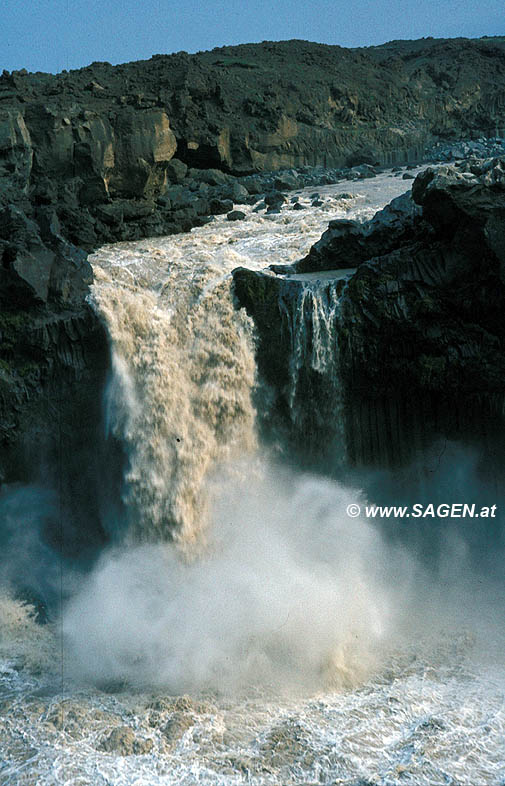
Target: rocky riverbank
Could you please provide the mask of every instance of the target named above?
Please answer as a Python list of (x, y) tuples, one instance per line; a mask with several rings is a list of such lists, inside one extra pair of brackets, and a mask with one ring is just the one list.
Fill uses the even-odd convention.
[[(295, 41), (227, 47), (193, 55), (183, 53), (115, 66), (98, 62), (79, 70), (53, 75), (20, 71), (0, 75), (0, 206), (14, 204), (33, 221), (50, 208), (57, 218), (65, 238), (88, 251), (104, 243), (186, 231), (217, 213), (230, 212), (229, 200), (239, 203), (271, 188), (272, 180), (257, 179), (258, 173), (297, 169), (283, 174), (282, 189), (345, 177), (342, 171), (358, 165), (391, 166), (422, 160), (428, 147), (430, 160), (441, 155), (459, 156), (458, 140), (469, 139), (463, 154), (494, 155), (486, 140), (504, 132), (505, 39), (420, 40), (354, 50)], [(306, 168), (323, 167), (327, 171), (315, 177)]]

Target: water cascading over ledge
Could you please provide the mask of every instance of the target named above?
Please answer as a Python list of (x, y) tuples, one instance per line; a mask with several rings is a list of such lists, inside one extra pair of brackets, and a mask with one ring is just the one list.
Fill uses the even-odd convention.
[[(306, 400), (316, 414), (295, 440), (325, 444), (335, 425), (324, 391), (332, 390), (342, 415), (346, 456), (352, 464), (381, 467), (403, 465), (426, 451), (437, 438), (474, 444), (498, 470), (503, 462), (505, 375), (505, 338), (503, 320), (505, 249), (503, 245), (505, 169), (503, 158), (490, 161), (426, 171), (415, 180), (412, 191), (415, 204), (411, 209), (404, 197), (394, 212), (394, 231), (390, 246), (382, 255), (373, 242), (379, 228), (391, 225), (391, 205), (367, 222), (333, 221), (317, 247), (318, 254), (311, 254), (285, 272), (309, 271), (316, 279), (318, 271), (312, 265), (323, 258), (325, 271), (358, 265), (341, 294), (336, 330), (335, 361), (339, 374), (338, 397), (329, 374), (313, 367), (310, 344), (306, 342), (304, 363), (286, 359), (300, 351), (285, 325), (299, 322), (301, 281), (239, 269), (234, 272), (235, 292), (239, 304), (254, 318), (258, 333), (258, 368), (272, 391), (274, 420), (291, 423), (289, 396), (291, 367), (299, 368), (298, 392), (306, 385)], [(320, 282), (321, 293), (331, 285)]]
[(110, 524), (114, 541), (149, 542), (176, 540), (190, 550), (205, 529), (209, 506), (211, 473), (251, 453), (255, 446), (255, 412), (250, 398), (255, 378), (252, 325), (245, 315), (235, 311), (230, 294), (230, 280), (210, 264), (191, 269), (191, 260), (167, 258), (157, 249), (132, 249), (121, 260), (121, 250), (103, 249), (95, 255), (93, 297), (94, 307), (106, 326), (112, 352), (112, 373), (106, 397), (105, 418), (107, 431), (123, 445), (126, 458), (121, 489), (122, 515)]
[(294, 280), (237, 268), (234, 272), (234, 292), (236, 300), (255, 321), (258, 336), (256, 357), (260, 379), (258, 414), (262, 435), (266, 441), (283, 446), (284, 451), (296, 453), (296, 462), (309, 467), (325, 463), (330, 459), (339, 463), (345, 456), (345, 446), (342, 391), (339, 364), (339, 319), (340, 297), (344, 284), (340, 278), (330, 282)]
[[(307, 467), (331, 473), (342, 463), (361, 466), (396, 467), (406, 465), (416, 457), (421, 457), (428, 466), (432, 460), (432, 444), (438, 440), (454, 440), (477, 444), (489, 455), (498, 459), (503, 432), (504, 395), (497, 392), (412, 387), (411, 391), (402, 387), (400, 376), (394, 377), (385, 357), (383, 367), (370, 366), (367, 379), (359, 371), (363, 337), (358, 331), (352, 336), (353, 323), (349, 316), (348, 292), (343, 280), (302, 282), (238, 268), (234, 273), (234, 290), (237, 301), (254, 320), (258, 334), (257, 357), (262, 402), (257, 411), (264, 438), (295, 454), (296, 461)], [(406, 357), (416, 349), (404, 346)], [(420, 358), (429, 367), (430, 358)]]

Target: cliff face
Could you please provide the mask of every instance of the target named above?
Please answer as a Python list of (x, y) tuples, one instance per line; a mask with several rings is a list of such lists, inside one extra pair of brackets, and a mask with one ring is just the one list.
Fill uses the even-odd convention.
[[(488, 438), (503, 434), (502, 411), (505, 388), (505, 333), (502, 308), (505, 298), (505, 159), (463, 162), (459, 167), (428, 169), (414, 181), (412, 195), (397, 200), (363, 225), (337, 220), (296, 268), (306, 270), (358, 267), (343, 290), (334, 318), (338, 339), (340, 380), (344, 395), (347, 447), (350, 458), (367, 463), (400, 462), (436, 435)], [(282, 335), (280, 284), (274, 276), (240, 270), (235, 273), (235, 291), (239, 301), (255, 319), (260, 334), (259, 353), (265, 347), (285, 353), (287, 337)], [(269, 369), (284, 368), (282, 358), (272, 359), (262, 352), (267, 381), (276, 392), (277, 413), (285, 410), (286, 382), (282, 374), (273, 375)], [(298, 289), (301, 282), (285, 280), (281, 286)], [(380, 239), (386, 233), (389, 241), (382, 246)]]
[(420, 40), (355, 50), (296, 41), (227, 47), (193, 55), (182, 53), (116, 66), (98, 62), (81, 70), (55, 75), (4, 72), (0, 79), (0, 167), (2, 205), (13, 201), (24, 209), (54, 205), (66, 236), (87, 249), (117, 237), (114, 226), (125, 223), (124, 238), (167, 233), (181, 217), (172, 214), (185, 206), (157, 202), (169, 185), (183, 178), (187, 167), (214, 168), (240, 174), (306, 165), (343, 166), (363, 162), (391, 163), (419, 158), (428, 140), (493, 136), (505, 129), (505, 39)]
[[(504, 82), (505, 78), (505, 40), (497, 38), (399, 42), (357, 50), (298, 41), (241, 45), (190, 55), (180, 53), (117, 66), (101, 63), (59, 75), (4, 73), (0, 83), (0, 101), (10, 118), (3, 121), (2, 150), (13, 144), (19, 149), (21, 169), (29, 169), (30, 141), (37, 151), (33, 163), (36, 170), (82, 177), (86, 180), (91, 170), (114, 192), (138, 194), (155, 186), (157, 166), (175, 155), (190, 165), (223, 167), (232, 171), (268, 170), (305, 164), (345, 165), (349, 157), (370, 155), (374, 160), (390, 161), (395, 150), (405, 157), (409, 148), (422, 145), (426, 136), (469, 137), (475, 132), (493, 135), (505, 126)], [(134, 181), (127, 184), (124, 175), (130, 168)]]
[[(110, 491), (107, 485), (114, 475), (104, 478), (104, 467), (111, 466), (112, 455), (103, 435), (102, 412), (102, 397), (109, 364), (107, 339), (104, 331), (91, 310), (84, 307), (72, 309), (43, 305), (12, 309), (5, 305), (0, 316), (1, 345), (0, 376), (0, 483), (40, 484), (58, 494), (60, 517), (65, 527), (64, 550), (71, 552), (101, 541), (104, 536), (101, 526), (101, 506)], [(47, 536), (55, 543), (59, 536), (59, 521), (53, 521)]]
[[(59, 492), (60, 516), (65, 521), (66, 547), (74, 549), (103, 537), (100, 524), (99, 502), (105, 491), (97, 465), (102, 444), (101, 401), (109, 361), (106, 333), (86, 301), (92, 272), (86, 253), (64, 239), (56, 212), (51, 205), (40, 205), (34, 210), (21, 198), (17, 206), (11, 202), (0, 208), (0, 402), (0, 483), (40, 483)], [(20, 141), (12, 179), (24, 176), (31, 157), (26, 148), (24, 134), (20, 132)], [(54, 522), (48, 538), (55, 539), (58, 527)], [(23, 124), (19, 119), (17, 128), (23, 130)]]
[[(43, 466), (50, 483), (63, 476), (63, 496), (99, 499), (91, 465), (97, 456), (99, 410), (108, 361), (105, 334), (85, 300), (92, 274), (85, 252), (103, 243), (187, 230), (213, 213), (227, 212), (232, 204), (266, 190), (253, 175), (239, 181), (231, 176), (302, 165), (348, 166), (361, 162), (391, 163), (420, 157), (425, 142), (495, 134), (505, 129), (505, 41), (501, 39), (399, 42), (364, 50), (348, 50), (297, 41), (228, 47), (191, 56), (183, 53), (117, 66), (101, 63), (58, 76), (5, 71), (0, 78), (0, 400), (2, 427), (0, 434), (0, 472), (6, 481), (32, 480), (33, 466)], [(331, 227), (332, 249), (324, 241), (304, 264), (335, 267), (352, 252), (359, 262), (417, 239), (415, 209), (405, 223), (402, 211), (394, 209), (385, 225), (372, 226), (367, 237), (341, 227)], [(463, 377), (434, 359), (436, 352), (425, 350), (418, 374), (441, 383), (446, 370), (456, 386)], [(493, 261), (500, 243), (500, 221), (494, 214), (484, 233)], [(372, 299), (385, 282), (360, 273), (354, 285)], [(357, 359), (362, 351), (378, 369), (380, 346), (364, 340), (349, 356)], [(348, 360), (349, 378), (370, 386), (371, 372), (364, 376), (365, 356), (358, 369)], [(82, 502), (82, 516), (94, 519), (96, 505)], [(490, 367), (494, 367), (493, 340), (486, 337)], [(401, 318), (418, 323), (415, 307)], [(394, 322), (397, 305), (381, 317)], [(281, 376), (287, 373), (284, 360), (276, 368)], [(318, 384), (317, 374), (307, 384), (310, 390)], [(482, 233), (471, 240), (479, 248)], [(471, 314), (483, 305), (484, 294)]]

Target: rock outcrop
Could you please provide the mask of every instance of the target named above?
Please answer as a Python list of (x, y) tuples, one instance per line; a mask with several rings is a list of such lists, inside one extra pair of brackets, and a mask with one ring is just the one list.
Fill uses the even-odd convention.
[(412, 239), (418, 230), (420, 222), (421, 210), (408, 192), (394, 200), (368, 222), (364, 225), (358, 221), (338, 219), (330, 222), (328, 230), (324, 233), (320, 241), (311, 248), (309, 254), (295, 265), (296, 272), (307, 272), (356, 267), (372, 256), (383, 255)]
[[(209, 188), (230, 186), (229, 174), (242, 175), (303, 166), (345, 167), (357, 164), (390, 164), (420, 159), (428, 143), (499, 135), (505, 128), (503, 89), (505, 78), (505, 41), (498, 39), (396, 41), (380, 47), (352, 50), (300, 41), (255, 44), (223, 48), (191, 55), (184, 52), (116, 66), (104, 62), (54, 76), (40, 73), (4, 72), (0, 79), (0, 205), (14, 203), (32, 219), (40, 206), (53, 206), (66, 239), (88, 250), (102, 243), (184, 231), (206, 219), (213, 212), (208, 200), (215, 197), (238, 199), (230, 194), (209, 193)], [(275, 187), (281, 189), (295, 187), (292, 175), (286, 174)], [(172, 187), (185, 185), (185, 195), (176, 197)], [(253, 181), (241, 185), (255, 194)], [(211, 169), (215, 172), (207, 178), (201, 171)]]
[(10, 203), (0, 209), (0, 414), (0, 483), (39, 483), (58, 492), (60, 516), (48, 523), (47, 539), (71, 553), (82, 550), (104, 538), (100, 522), (100, 502), (108, 493), (98, 466), (101, 451), (108, 450), (102, 438), (101, 399), (109, 363), (107, 339), (102, 325), (86, 302), (92, 271), (85, 252), (64, 239), (55, 210), (50, 205), (41, 205), (30, 219), (19, 206)]
[[(486, 439), (503, 432), (502, 412), (505, 390), (505, 329), (502, 316), (505, 299), (505, 158), (484, 161), (470, 160), (457, 167), (429, 168), (413, 182), (412, 194), (394, 201), (367, 223), (336, 221), (296, 269), (309, 270), (358, 267), (343, 288), (334, 318), (337, 325), (340, 379), (346, 412), (346, 439), (349, 458), (366, 463), (401, 463), (411, 452), (435, 436), (476, 435)], [(263, 355), (269, 385), (276, 391), (276, 412), (280, 413), (286, 409), (286, 379), (277, 372), (278, 384), (272, 372), (283, 360), (276, 355), (276, 346), (285, 351), (286, 337), (282, 335), (281, 315), (284, 307), (279, 301), (279, 289), (292, 286), (294, 298), (301, 281), (277, 281), (272, 273), (260, 274), (240, 270), (235, 272), (235, 292), (239, 301), (255, 319), (260, 335), (259, 351), (268, 346), (273, 359)], [(320, 406), (316, 398), (311, 405)]]

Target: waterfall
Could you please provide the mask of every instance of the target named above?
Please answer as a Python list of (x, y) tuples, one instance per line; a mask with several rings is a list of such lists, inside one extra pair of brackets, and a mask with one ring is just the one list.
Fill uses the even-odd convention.
[[(107, 551), (65, 610), (65, 631), (75, 672), (89, 679), (126, 679), (130, 684), (165, 685), (172, 691), (214, 689), (234, 691), (244, 686), (272, 684), (283, 690), (324, 683), (339, 687), (352, 685), (371, 669), (391, 615), (386, 587), (370, 567), (382, 552), (381, 538), (365, 520), (356, 521), (343, 515), (354, 495), (344, 487), (273, 463), (257, 441), (252, 396), (256, 383), (255, 343), (251, 319), (233, 304), (230, 277), (202, 256), (188, 274), (187, 264), (153, 249), (143, 256), (138, 246), (130, 247), (128, 259), (113, 260), (122, 250), (106, 249), (95, 261), (94, 305), (108, 328), (112, 353), (112, 375), (106, 398), (106, 428), (126, 446), (128, 461), (124, 477), (123, 499), (127, 520), (117, 548)], [(336, 282), (303, 284), (285, 281), (279, 303), (290, 344), (289, 402), (294, 430), (310, 429), (310, 413), (316, 413), (330, 434), (339, 422), (338, 323), (339, 302)], [(184, 555), (200, 559), (184, 559), (166, 542), (174, 538)], [(313, 398), (305, 402), (307, 386), (312, 385)]]
[(205, 525), (208, 506), (208, 483), (211, 470), (253, 451), (255, 446), (254, 411), (250, 398), (255, 376), (254, 347), (252, 326), (245, 314), (234, 310), (230, 293), (230, 280), (210, 265), (200, 267), (189, 275), (184, 265), (153, 249), (146, 255), (134, 248), (129, 264), (114, 264), (114, 252), (105, 251), (96, 259), (93, 304), (105, 323), (110, 337), (112, 358), (112, 376), (106, 396), (106, 427), (126, 448), (128, 464), (125, 472), (122, 496), (127, 516), (126, 531), (121, 533), (122, 539), (138, 542), (175, 539), (188, 546), (196, 541)]
[(335, 445), (335, 438), (339, 442), (341, 458), (344, 458), (343, 437), (343, 404), (339, 365), (339, 339), (338, 334), (340, 303), (341, 281), (322, 282), (318, 280), (292, 281), (288, 279), (283, 282), (279, 297), (279, 304), (284, 330), (289, 342), (289, 380), (286, 394), (291, 421), (299, 439), (305, 443), (313, 441), (319, 452), (329, 440)]

